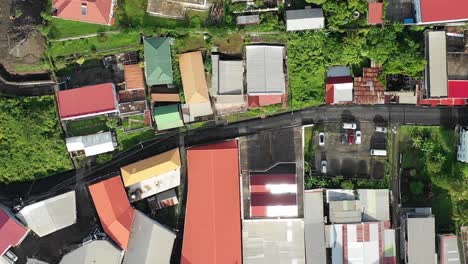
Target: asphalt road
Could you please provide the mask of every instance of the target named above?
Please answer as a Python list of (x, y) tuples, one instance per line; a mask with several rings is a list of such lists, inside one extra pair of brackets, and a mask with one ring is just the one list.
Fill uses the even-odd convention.
[(241, 122), (198, 129), (180, 133), (164, 134), (152, 140), (140, 144), (114, 157), (112, 161), (104, 165), (91, 167), (77, 171), (71, 171), (32, 182), (0, 185), (0, 202), (11, 206), (20, 202), (19, 197), (26, 204), (40, 199), (44, 199), (72, 189), (78, 181), (87, 183), (111, 177), (118, 173), (120, 167), (180, 146), (186, 147), (253, 134), (261, 131), (317, 123), (328, 122), (351, 121), (356, 120), (372, 122), (379, 124), (388, 123), (392, 125), (410, 124), (419, 125), (438, 125), (452, 127), (457, 124), (468, 125), (468, 108), (454, 108), (442, 107), (436, 108), (396, 105), (363, 106), (355, 105), (347, 106), (324, 106), (309, 108), (298, 111), (283, 113), (263, 119), (259, 118)]

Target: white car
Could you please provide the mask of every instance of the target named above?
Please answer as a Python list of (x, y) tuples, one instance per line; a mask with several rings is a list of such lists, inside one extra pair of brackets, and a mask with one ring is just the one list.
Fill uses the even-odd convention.
[(361, 138), (362, 136), (361, 131), (356, 131), (355, 137), (356, 136), (355, 140), (355, 144), (361, 144)]
[(326, 174), (327, 172), (327, 162), (326, 160), (322, 160), (321, 163), (321, 172), (322, 174)]
[(355, 130), (357, 127), (356, 123), (343, 123), (342, 126), (343, 129), (348, 129)]
[(388, 128), (384, 127), (377, 126), (375, 130), (376, 132), (387, 133), (387, 129)]
[(321, 146), (325, 145), (325, 134), (324, 132), (320, 132), (319, 135), (319, 146)]

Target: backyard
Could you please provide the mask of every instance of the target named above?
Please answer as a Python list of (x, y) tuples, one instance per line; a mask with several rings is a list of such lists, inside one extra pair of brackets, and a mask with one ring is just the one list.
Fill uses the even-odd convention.
[(403, 126), (401, 128), (400, 141), (401, 151), (403, 155), (402, 164), (403, 173), (401, 181), (402, 202), (404, 206), (431, 206), (436, 217), (436, 229), (440, 232), (454, 232), (456, 226), (463, 222), (467, 222), (466, 213), (468, 209), (465, 201), (467, 200), (466, 186), (466, 182), (468, 178), (468, 165), (456, 161), (456, 137), (454, 129), (439, 127), (429, 127)]
[(106, 126), (107, 118), (104, 116), (99, 116), (94, 118), (71, 121), (67, 121), (66, 126), (67, 136), (71, 137), (88, 135), (93, 134), (100, 132), (108, 131), (109, 129), (107, 125)]

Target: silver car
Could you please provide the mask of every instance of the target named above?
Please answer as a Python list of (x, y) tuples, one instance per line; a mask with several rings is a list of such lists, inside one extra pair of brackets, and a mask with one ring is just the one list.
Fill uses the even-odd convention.
[(326, 174), (327, 172), (327, 162), (326, 160), (322, 160), (321, 163), (321, 172), (322, 174)]

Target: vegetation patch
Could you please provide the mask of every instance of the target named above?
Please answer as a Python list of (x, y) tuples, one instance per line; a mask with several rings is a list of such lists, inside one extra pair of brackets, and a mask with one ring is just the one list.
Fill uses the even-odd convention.
[(70, 121), (66, 122), (66, 127), (67, 133), (69, 137), (80, 136), (88, 135), (93, 134), (100, 132), (108, 131), (109, 129), (106, 123), (108, 119), (104, 116), (99, 116), (94, 118)]
[(141, 143), (154, 138), (156, 137), (156, 133), (153, 129), (139, 130), (138, 131), (126, 132), (123, 129), (119, 128), (116, 130), (117, 134), (117, 138), (119, 147), (118, 148), (120, 151), (128, 149)]
[(115, 30), (115, 28), (113, 27), (94, 24), (81, 22), (62, 19), (58, 18), (51, 17), (46, 19), (47, 23), (46, 31), (48, 39), (58, 39), (72, 37), (88, 35), (106, 31)]
[(36, 179), (69, 170), (73, 168), (66, 149), (62, 136), (55, 108), (55, 101), (53, 96), (43, 96), (41, 97), (17, 98), (0, 98), (0, 182), (28, 181)]

